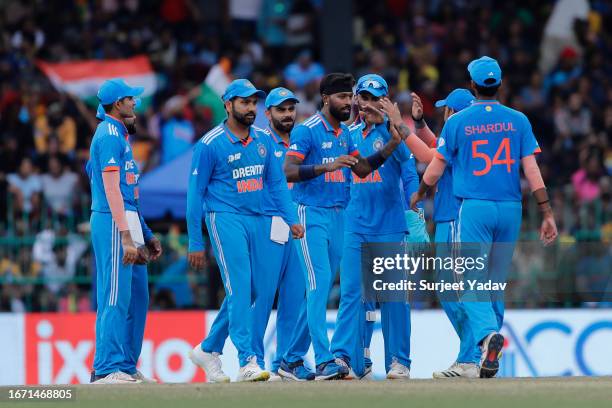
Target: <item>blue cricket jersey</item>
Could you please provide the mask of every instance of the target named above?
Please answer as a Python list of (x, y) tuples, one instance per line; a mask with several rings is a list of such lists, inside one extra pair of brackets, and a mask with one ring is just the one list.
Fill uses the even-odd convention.
[[(295, 127), (291, 133), (289, 150), (287, 154), (303, 159), (303, 164), (310, 165), (318, 165), (332, 162), (338, 157), (344, 155), (351, 155), (355, 156), (359, 154), (357, 148), (353, 143), (347, 126), (342, 123), (336, 132), (320, 112)], [(296, 202), (303, 205), (329, 208), (336, 207), (345, 208), (349, 200), (349, 194), (348, 183), (350, 175), (350, 170), (346, 168), (329, 173), (325, 173), (312, 179), (295, 183), (293, 190), (293, 197)]]
[(453, 176), (452, 163), (447, 162), (446, 168), (437, 183), (435, 196), (434, 197), (434, 210), (433, 219), (436, 223), (452, 221), (457, 219), (461, 202), (462, 200), (456, 196), (453, 191)]
[(540, 150), (529, 122), (524, 114), (494, 101), (476, 100), (471, 106), (451, 116), (447, 121), (438, 140), (438, 152), (452, 167), (453, 192), (456, 197), (500, 201), (520, 201), (522, 197), (520, 185), (520, 159), (539, 152)]
[[(273, 157), (282, 168), (284, 161), (285, 155), (288, 150), (289, 145), (285, 143), (281, 136), (276, 133), (272, 128), (268, 128), (263, 131), (272, 139), (272, 143), (274, 147)], [(267, 190), (264, 190), (263, 201), (263, 210), (265, 215), (276, 216), (282, 216), (274, 201)], [(289, 190), (293, 190), (293, 183), (286, 183)]]
[[(123, 198), (125, 210), (131, 210), (138, 211), (138, 184), (140, 175), (138, 167), (133, 158), (132, 152), (128, 137), (128, 133), (123, 122), (109, 115), (105, 115), (105, 119), (98, 124), (90, 147), (90, 158), (86, 165), (86, 171), (90, 180), (92, 196), (92, 203), (91, 210), (98, 212), (110, 212), (101, 174), (105, 171), (119, 171), (120, 177), (120, 190)], [(140, 221), (145, 242), (149, 241), (154, 235), (139, 212)]]
[[(420, 180), (416, 168), (416, 161), (413, 154), (412, 154), (406, 145), (406, 149), (409, 153), (409, 159), (401, 164), (401, 176), (400, 189), (402, 193), (402, 201), (403, 209), (412, 211), (409, 206), (411, 195), (419, 189)], [(423, 203), (421, 201), (417, 203), (417, 207), (423, 208)]]
[(110, 212), (110, 210), (106, 196), (102, 179), (102, 172), (107, 171), (119, 171), (120, 177), (120, 189), (124, 202), (125, 209), (137, 211), (139, 170), (133, 158), (131, 149), (128, 140), (128, 132), (123, 122), (107, 114), (104, 120), (98, 125), (94, 134), (90, 148), (90, 158), (87, 164), (87, 172), (90, 179), (92, 198), (91, 210), (98, 212)]
[[(402, 166), (410, 161), (410, 152), (405, 144), (401, 143), (383, 165), (362, 179), (353, 172), (350, 187), (350, 200), (346, 210), (345, 230), (352, 232), (371, 234), (385, 234), (406, 232), (407, 228), (403, 211), (402, 196), (400, 185), (402, 178)], [(369, 156), (381, 150), (386, 143), (391, 139), (387, 122), (379, 125), (373, 125), (366, 131), (366, 125), (364, 121), (359, 121), (349, 127), (352, 142), (363, 155)], [(418, 189), (418, 175), (416, 185)]]
[(205, 135), (195, 144), (188, 190), (187, 219), (190, 251), (198, 251), (204, 248), (202, 236), (202, 220), (203, 204), (208, 212), (227, 212), (239, 214), (255, 215), (264, 214), (264, 197), (267, 193), (283, 218), (290, 225), (298, 223), (297, 213), (288, 190), (286, 180), (279, 161), (274, 156), (276, 147), (271, 138), (263, 130), (251, 126), (249, 136), (243, 140), (232, 134), (223, 122)]

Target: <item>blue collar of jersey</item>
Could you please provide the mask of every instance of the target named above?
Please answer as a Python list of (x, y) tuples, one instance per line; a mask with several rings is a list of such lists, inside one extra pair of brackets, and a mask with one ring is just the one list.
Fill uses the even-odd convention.
[(269, 126), (267, 129), (269, 130), (270, 134), (275, 142), (275, 143), (283, 145), (285, 147), (287, 147), (288, 146), (280, 135), (279, 135), (273, 130), (272, 126)]
[(342, 123), (340, 123), (340, 126), (338, 130), (334, 129), (329, 123), (323, 114), (319, 111), (317, 111), (316, 115), (318, 115), (325, 128), (327, 132), (332, 132), (337, 136), (339, 136), (342, 132), (344, 130), (342, 126)]
[(226, 134), (228, 138), (232, 143), (236, 143), (240, 142), (244, 144), (245, 145), (249, 143), (254, 138), (255, 134), (255, 132), (252, 125), (249, 128), (249, 134), (246, 139), (241, 139), (233, 134), (226, 125), (226, 121), (223, 122), (223, 127)]
[[(358, 117), (353, 124), (353, 125), (360, 126), (361, 128), (362, 135), (364, 139), (371, 135), (375, 129), (376, 129), (380, 126), (387, 126), (388, 120), (389, 119), (385, 118), (384, 122), (380, 124), (372, 124), (369, 128), (367, 128), (367, 124), (361, 117), (362, 116), (358, 116)], [(364, 136), (363, 132), (367, 129), (367, 132)]]
[(105, 114), (105, 121), (107, 121), (117, 126), (121, 129), (124, 136), (127, 136), (128, 132), (124, 122), (115, 117), (108, 114)]

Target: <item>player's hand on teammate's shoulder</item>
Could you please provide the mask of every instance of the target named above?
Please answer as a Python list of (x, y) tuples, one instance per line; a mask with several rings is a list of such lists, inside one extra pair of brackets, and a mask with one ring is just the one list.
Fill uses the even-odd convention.
[(303, 225), (299, 224), (293, 224), (290, 228), (292, 233), (292, 237), (295, 239), (300, 239), (304, 237), (305, 229)]
[(352, 156), (348, 155), (342, 155), (338, 157), (332, 162), (326, 163), (326, 172), (332, 172), (339, 169), (344, 168), (350, 168), (358, 163), (358, 159)]
[(206, 262), (205, 255), (205, 251), (203, 250), (201, 251), (196, 251), (188, 253), (188, 261), (191, 267), (195, 269), (201, 269), (205, 266)]
[(163, 250), (162, 251), (162, 246), (159, 240), (154, 236), (146, 243), (146, 246), (150, 254), (150, 260), (153, 261), (157, 260), (162, 254)]
[(137, 261), (138, 257), (138, 252), (136, 247), (132, 240), (129, 229), (125, 231), (121, 231), (121, 237), (123, 253), (123, 264), (133, 264)]

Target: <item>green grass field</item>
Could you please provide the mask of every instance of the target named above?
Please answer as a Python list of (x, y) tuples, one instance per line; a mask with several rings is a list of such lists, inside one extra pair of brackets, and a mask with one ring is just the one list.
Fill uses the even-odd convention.
[(354, 381), (344, 381), (299, 383), (203, 384), (176, 384), (120, 386), (101, 386), (81, 385), (75, 387), (77, 400), (63, 403), (39, 402), (8, 402), (6, 398), (8, 387), (0, 387), (0, 406), (48, 408), (46, 407), (156, 407), (171, 408), (194, 407), (277, 407), (294, 408), (307, 407), (311, 408), (328, 407), (430, 407), (509, 408), (612, 407), (612, 377), (594, 378), (554, 378), (522, 379), (460, 380), (413, 380), (405, 382), (378, 381), (374, 382)]

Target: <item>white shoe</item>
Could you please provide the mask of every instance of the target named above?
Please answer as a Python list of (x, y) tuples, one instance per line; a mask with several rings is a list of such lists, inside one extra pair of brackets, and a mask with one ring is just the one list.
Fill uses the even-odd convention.
[(142, 382), (141, 380), (133, 378), (132, 376), (126, 373), (119, 371), (108, 374), (108, 375), (103, 378), (99, 379), (91, 384), (138, 384)]
[(443, 371), (433, 373), (433, 378), (439, 379), (456, 378), (460, 377), (467, 378), (478, 378), (480, 373), (480, 369), (477, 364), (471, 363), (459, 363), (455, 362), (447, 369)]
[(495, 377), (499, 369), (499, 360), (501, 357), (505, 339), (502, 335), (496, 332), (489, 334), (482, 343), (481, 348), (482, 353), (481, 360), (480, 378), (490, 378)]
[(390, 369), (386, 377), (388, 379), (401, 380), (405, 380), (410, 379), (410, 369), (406, 366), (402, 364), (397, 361), (393, 361), (391, 365)]
[(141, 371), (138, 371), (134, 374), (132, 374), (132, 378), (139, 380), (143, 383), (153, 384), (157, 384), (158, 382), (157, 380), (153, 378), (149, 378), (144, 375)]
[(222, 364), (218, 353), (214, 352), (212, 353), (204, 352), (198, 343), (188, 354), (190, 360), (196, 365), (200, 367), (205, 371), (208, 382), (217, 383), (226, 383), (230, 382), (230, 378), (222, 371)]
[(246, 382), (267, 381), (270, 377), (270, 373), (267, 371), (260, 368), (257, 362), (257, 357), (252, 355), (249, 359), (247, 364), (239, 369), (239, 373), (236, 381), (241, 382)]
[(270, 372), (270, 376), (268, 380), (268, 382), (282, 382), (283, 380), (283, 379), (278, 373), (274, 372)]

